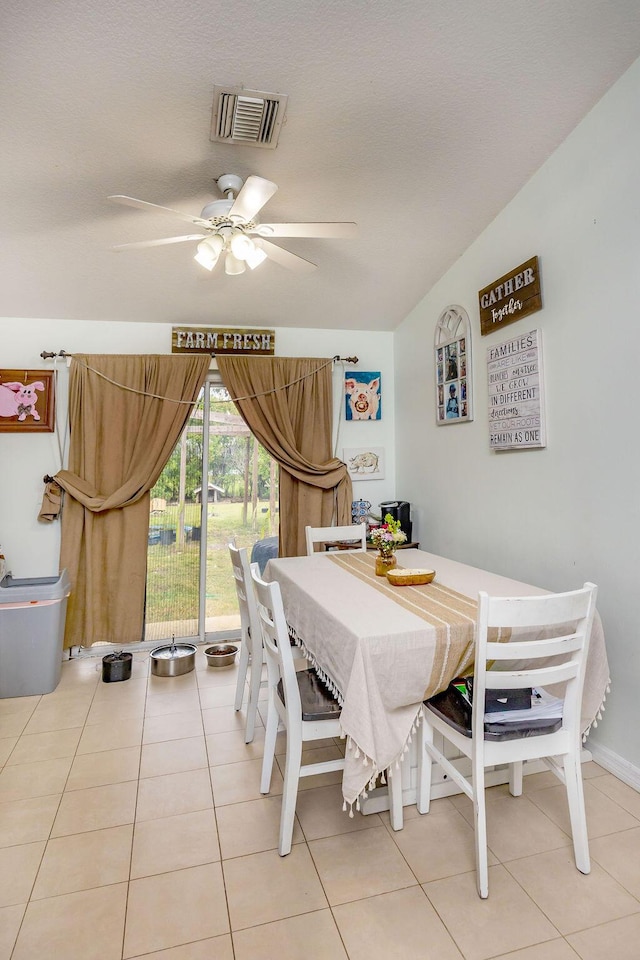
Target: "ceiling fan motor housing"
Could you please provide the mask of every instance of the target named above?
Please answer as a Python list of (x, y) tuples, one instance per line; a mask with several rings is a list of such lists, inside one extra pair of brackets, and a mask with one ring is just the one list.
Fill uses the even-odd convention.
[(207, 204), (203, 209), (200, 216), (204, 220), (228, 219), (228, 215), (234, 203), (233, 199), (222, 199), (213, 201)]

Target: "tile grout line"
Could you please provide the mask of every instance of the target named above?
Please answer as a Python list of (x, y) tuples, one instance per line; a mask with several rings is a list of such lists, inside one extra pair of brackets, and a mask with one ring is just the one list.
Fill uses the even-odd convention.
[[(73, 760), (75, 759), (82, 734), (86, 726), (86, 721), (90, 709), (94, 699), (97, 688), (96, 684), (85, 718), (80, 735), (73, 754), (69, 768), (60, 796), (54, 817), (52, 819), (47, 839), (45, 840), (42, 853), (25, 906), (21, 921), (17, 931), (14, 943), (12, 947), (10, 956), (13, 956), (24, 924), (30, 904), (34, 902), (32, 898), (36, 883), (41, 870), (43, 861), (47, 851), (48, 846), (52, 838), (51, 836), (62, 802), (73, 764)], [(44, 696), (41, 696), (32, 713), (30, 719), (35, 713), (42, 702)], [(24, 728), (15, 746), (17, 746), (24, 733)], [(6, 765), (2, 769), (6, 769)]]

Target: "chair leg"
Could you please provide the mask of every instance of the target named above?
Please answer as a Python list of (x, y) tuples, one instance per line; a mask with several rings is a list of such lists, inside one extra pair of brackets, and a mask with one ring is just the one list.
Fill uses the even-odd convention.
[(280, 857), (287, 855), (291, 849), (300, 771), (302, 755), (302, 741), (299, 730), (291, 730), (287, 729), (287, 745), (280, 827), (279, 850)]
[(247, 709), (247, 716), (245, 730), (245, 743), (251, 743), (254, 737), (255, 725), (262, 675), (262, 660), (256, 662), (253, 656), (250, 662), (250, 670), (249, 693)]
[(572, 754), (564, 757), (563, 763), (571, 825), (576, 866), (581, 873), (586, 874), (590, 873), (590, 860), (586, 819), (582, 774), (579, 757)]
[(247, 637), (242, 639), (239, 661), (239, 665), (235, 699), (235, 710), (240, 711), (242, 704), (244, 695), (244, 691), (249, 660), (249, 645)]
[(425, 814), (429, 813), (433, 762), (431, 755), (425, 749), (425, 743), (433, 743), (433, 728), (429, 722), (425, 713), (422, 722), (419, 726), (417, 742), (418, 759), (417, 786), (417, 809), (420, 814)]
[(479, 896), (484, 899), (488, 897), (488, 866), (487, 843), (486, 812), (485, 784), (484, 767), (474, 768), (473, 777), (473, 796), (476, 857), (476, 882)]
[(270, 687), (267, 717), (267, 722), (265, 730), (265, 739), (261, 777), (260, 792), (264, 794), (269, 793), (274, 759), (279, 720), (278, 713), (273, 699), (275, 695), (273, 688)]
[(395, 764), (387, 770), (387, 780), (389, 797), (391, 826), (394, 831), (403, 829), (403, 800), (402, 777), (402, 765), (396, 769)]
[(523, 783), (523, 761), (516, 761), (509, 764), (509, 786), (510, 794), (515, 797), (522, 795)]

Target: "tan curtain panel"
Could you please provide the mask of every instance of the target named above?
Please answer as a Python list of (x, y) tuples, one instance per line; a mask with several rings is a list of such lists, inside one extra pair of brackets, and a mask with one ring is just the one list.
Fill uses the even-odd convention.
[(280, 465), (279, 556), (300, 556), (306, 553), (304, 525), (325, 526), (351, 523), (352, 484), (345, 464), (332, 455), (332, 363), (329, 359), (234, 356), (218, 356), (217, 361), (221, 376), (243, 419), (260, 443)]
[(60, 565), (70, 574), (72, 589), (67, 608), (65, 646), (89, 646), (97, 641), (123, 644), (142, 640), (149, 517), (149, 492), (168, 460), (191, 413), (211, 363), (208, 355), (180, 357), (170, 356), (76, 355), (71, 361), (69, 396), (70, 447), (68, 469), (60, 471), (54, 478), (67, 493), (62, 516)]

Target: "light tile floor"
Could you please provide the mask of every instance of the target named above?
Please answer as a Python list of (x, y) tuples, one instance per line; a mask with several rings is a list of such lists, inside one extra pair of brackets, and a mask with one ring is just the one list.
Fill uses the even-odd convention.
[[(259, 721), (253, 745), (243, 744), (244, 713), (233, 710), (236, 668), (213, 670), (199, 650), (196, 671), (179, 678), (150, 677), (148, 655), (137, 653), (129, 682), (102, 683), (100, 658), (65, 662), (59, 687), (47, 696), (0, 700), (0, 960), (347, 960), (572, 960), (638, 960), (640, 946), (640, 795), (592, 762), (584, 768), (592, 863), (590, 876), (579, 875), (574, 866), (564, 791), (549, 773), (526, 777), (523, 797), (511, 799), (505, 786), (489, 790), (490, 898), (482, 902), (476, 895), (470, 803), (462, 796), (435, 801), (430, 814), (421, 818), (413, 806), (406, 809), (404, 831), (393, 833), (387, 815), (348, 817), (342, 810), (338, 773), (302, 781), (291, 855), (281, 859), (276, 852), (282, 773), (275, 772), (269, 797), (258, 793), (264, 726)], [(317, 758), (335, 755), (340, 745), (330, 741), (314, 744)]]

